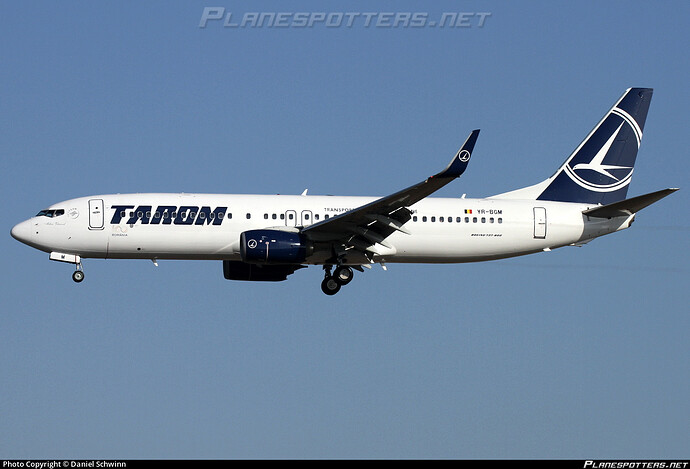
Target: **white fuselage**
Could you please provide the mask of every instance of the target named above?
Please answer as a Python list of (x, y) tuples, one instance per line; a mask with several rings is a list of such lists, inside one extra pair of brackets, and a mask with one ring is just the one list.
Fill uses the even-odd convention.
[[(240, 234), (248, 230), (263, 229), (297, 230), (376, 200), (376, 197), (192, 194), (151, 194), (102, 195), (73, 199), (51, 206), (52, 216), (36, 216), (13, 228), (13, 235), (27, 244), (45, 252), (69, 254), (83, 258), (240, 260)], [(607, 219), (585, 217), (581, 211), (592, 207), (584, 204), (531, 200), (444, 198), (427, 198), (409, 207), (414, 217), (403, 226), (409, 233), (396, 232), (385, 240), (390, 247), (378, 246), (373, 261), (408, 263), (462, 263), (512, 257), (584, 242), (629, 226), (632, 216)], [(322, 253), (315, 252), (306, 259), (305, 264), (323, 264), (328, 258)], [(352, 264), (371, 262), (354, 258), (347, 261)]]

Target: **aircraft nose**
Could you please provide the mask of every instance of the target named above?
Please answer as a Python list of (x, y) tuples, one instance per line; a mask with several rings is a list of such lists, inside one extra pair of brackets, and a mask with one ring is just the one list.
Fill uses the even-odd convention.
[(11, 233), (12, 237), (25, 244), (29, 241), (32, 229), (29, 221), (25, 221), (16, 225), (11, 229)]

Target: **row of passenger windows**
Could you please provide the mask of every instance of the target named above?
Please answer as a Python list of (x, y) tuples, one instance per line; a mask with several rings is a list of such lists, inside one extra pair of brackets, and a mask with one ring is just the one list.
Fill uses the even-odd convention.
[[(463, 217), (449, 217), (423, 216), (419, 217), (415, 215), (412, 219), (415, 222), (419, 221), (420, 217), (422, 222), (444, 222), (451, 223), (455, 220), (456, 223), (463, 223)], [(497, 223), (501, 224), (503, 221), (502, 217), (497, 218), (491, 217), (464, 217), (464, 222), (467, 223)], [(286, 216), (285, 212), (277, 215), (276, 213), (270, 215), (270, 219), (276, 220), (277, 219), (284, 220)], [(303, 213), (302, 216), (304, 221), (306, 222), (310, 221), (310, 213)], [(287, 215), (288, 220), (293, 220), (295, 216), (295, 212), (288, 212)], [(314, 221), (319, 221), (320, 217), (319, 214), (314, 214), (313, 217)], [(262, 217), (267, 220), (269, 219), (269, 214), (265, 213)], [(247, 213), (247, 219), (251, 219), (251, 214)], [(324, 219), (329, 219), (329, 215), (325, 214)]]
[[(430, 217), (424, 216), (419, 217), (417, 216), (413, 216), (413, 222), (418, 222), (421, 217), (421, 222), (444, 222), (451, 223), (455, 221), (457, 223), (463, 223), (463, 217), (447, 217), (439, 216), (441, 217), (431, 216)], [(501, 224), (503, 221), (502, 217), (496, 218), (492, 217), (486, 218), (488, 217), (464, 217), (464, 223), (479, 223), (477, 222), (486, 223), (497, 223)]]
[[(153, 212), (149, 211), (145, 212), (137, 212), (129, 211), (129, 217), (131, 218), (135, 216), (139, 218), (149, 218), (153, 215), (154, 218), (177, 218), (177, 212)], [(276, 220), (286, 220), (286, 214), (282, 213), (278, 214), (274, 213), (272, 214), (264, 213), (263, 218), (267, 220), (269, 219)], [(225, 214), (221, 212), (217, 214), (212, 212), (207, 215), (211, 219), (218, 217), (219, 219), (223, 218), (232, 219), (233, 215), (229, 212)], [(42, 211), (36, 216), (58, 216), (64, 214), (64, 210), (60, 210), (58, 214), (52, 214), (53, 211)], [(196, 217), (197, 212), (184, 212), (181, 217)], [(294, 220), (296, 216), (295, 212), (287, 212), (287, 220)], [(311, 221), (311, 215), (306, 213), (302, 215), (305, 222)], [(314, 221), (320, 221), (320, 215), (316, 213), (313, 217)], [(199, 212), (199, 218), (204, 219), (206, 216), (206, 212)], [(120, 217), (125, 218), (127, 214), (125, 211), (120, 211)], [(251, 213), (246, 213), (246, 219), (251, 219)], [(325, 215), (323, 219), (328, 219), (330, 215)], [(48, 214), (43, 212), (52, 212)]]
[[(269, 219), (276, 220), (276, 219), (285, 220), (286, 216), (286, 213), (275, 214), (275, 213), (269, 215), (268, 213), (264, 213), (263, 218), (267, 220)], [(310, 222), (312, 217), (311, 213), (303, 213), (302, 217), (305, 222)], [(294, 220), (296, 216), (296, 212), (288, 211), (287, 214), (287, 220)], [(313, 221), (320, 221), (320, 214), (313, 214)], [(330, 217), (327, 213), (324, 217), (324, 220)], [(251, 218), (249, 212), (247, 215), (247, 219)]]
[[(162, 218), (164, 219), (177, 217), (177, 212), (170, 212), (164, 211), (163, 213), (159, 212), (153, 212), (149, 211), (145, 212), (138, 211), (136, 214), (136, 218), (151, 218), (152, 214), (154, 218)], [(233, 214), (229, 213), (224, 214), (221, 212), (217, 214), (212, 212), (208, 214), (209, 219), (222, 218), (227, 217), (225, 218), (231, 219)], [(194, 218), (198, 214), (195, 212), (185, 212), (180, 216), (184, 217), (188, 216)], [(206, 212), (199, 212), (199, 218), (204, 219), (206, 216)], [(125, 211), (120, 211), (120, 218), (125, 218), (127, 214)], [(129, 217), (131, 218), (135, 216), (135, 211), (129, 211)]]
[[(454, 217), (418, 216), (416, 215), (412, 217), (412, 221), (450, 223), (480, 223), (497, 223), (501, 224), (504, 220), (500, 217), (498, 218), (490, 217), (463, 217)], [(154, 218), (176, 218), (178, 212), (148, 212), (136, 212), (136, 216), (140, 218), (144, 217), (149, 218), (153, 215)], [(262, 217), (266, 220), (286, 220), (295, 220), (296, 212), (288, 211), (287, 213), (273, 214), (264, 213)], [(37, 216), (57, 217), (64, 214), (64, 210), (42, 210)], [(223, 214), (222, 212), (216, 214), (212, 212), (208, 214), (209, 219), (222, 218), (232, 219), (232, 213)], [(312, 221), (310, 213), (302, 213), (303, 222), (308, 223)], [(196, 212), (184, 212), (181, 217), (196, 217)], [(313, 214), (313, 221), (320, 221), (320, 214)], [(204, 219), (206, 216), (206, 212), (199, 212), (199, 218)], [(123, 219), (126, 215), (126, 212), (121, 210), (120, 214)], [(246, 213), (246, 219), (251, 219), (251, 213)], [(129, 212), (130, 218), (135, 216), (135, 212)], [(323, 218), (328, 220), (330, 216), (327, 214)]]

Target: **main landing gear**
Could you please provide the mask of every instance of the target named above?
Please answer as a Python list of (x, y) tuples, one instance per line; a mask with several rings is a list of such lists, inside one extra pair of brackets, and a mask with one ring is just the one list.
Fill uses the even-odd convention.
[(352, 268), (340, 265), (335, 268), (333, 274), (331, 274), (331, 266), (329, 265), (324, 266), (325, 276), (324, 280), (322, 281), (321, 288), (324, 293), (328, 295), (334, 295), (339, 291), (341, 287), (348, 284), (353, 279), (354, 275)]

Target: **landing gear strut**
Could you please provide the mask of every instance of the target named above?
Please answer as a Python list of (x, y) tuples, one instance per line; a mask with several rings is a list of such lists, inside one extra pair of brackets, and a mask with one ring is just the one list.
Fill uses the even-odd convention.
[(334, 295), (339, 291), (341, 287), (348, 284), (353, 279), (354, 275), (353, 271), (350, 267), (341, 265), (337, 266), (332, 276), (331, 273), (331, 266), (329, 265), (324, 266), (325, 276), (321, 284), (321, 288), (324, 293), (328, 295)]

